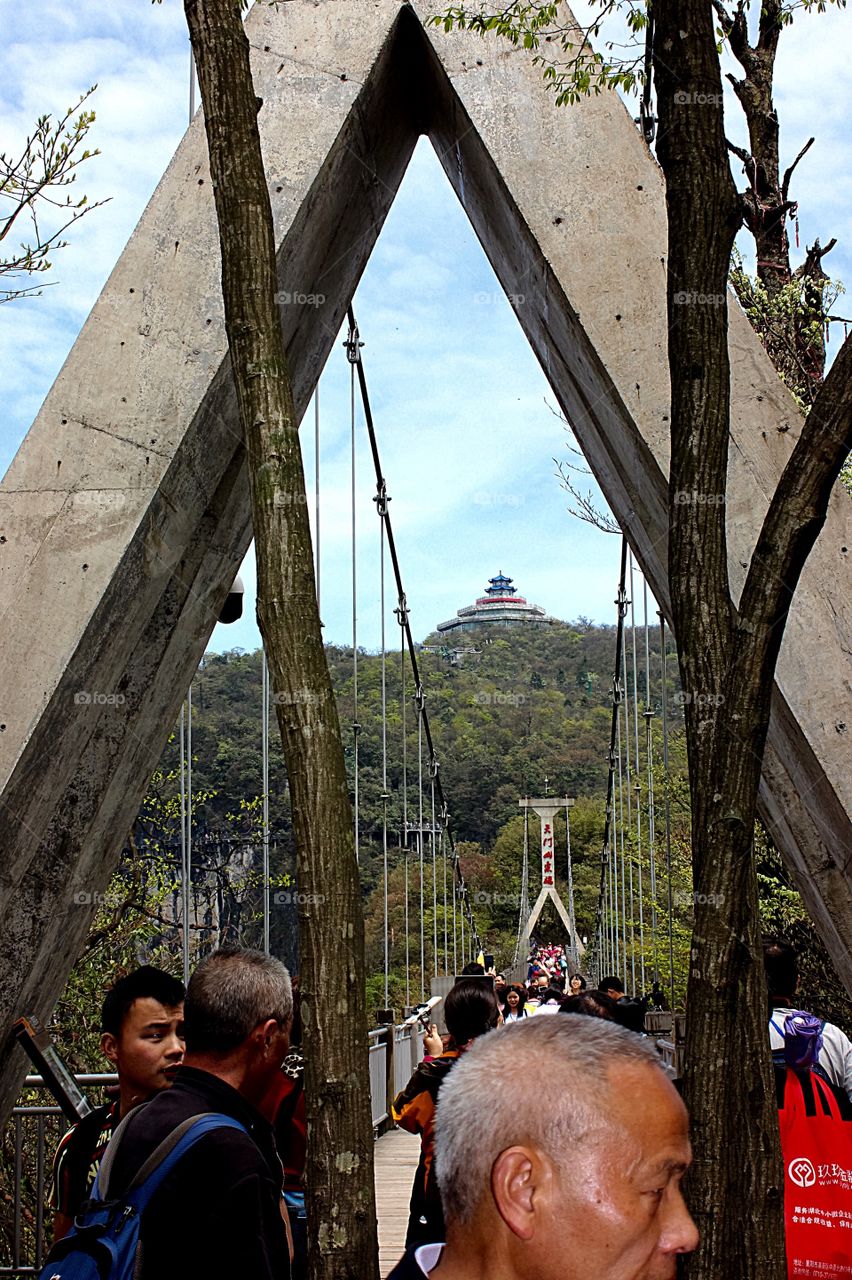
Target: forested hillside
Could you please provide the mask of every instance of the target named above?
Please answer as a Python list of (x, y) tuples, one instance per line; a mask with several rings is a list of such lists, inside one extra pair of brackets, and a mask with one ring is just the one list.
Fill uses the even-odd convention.
[[(592, 939), (598, 898), (611, 715), (615, 630), (581, 621), (547, 628), (488, 628), (466, 633), (448, 647), (445, 637), (429, 636), (417, 655), (444, 791), (479, 933), (501, 966), (510, 964), (514, 951), (522, 886), (524, 822), (517, 800), (532, 794), (572, 795), (571, 838), (578, 936)], [(207, 654), (192, 685), (192, 957), (222, 941), (261, 946), (261, 653)], [(180, 800), (178, 735), (175, 731), (167, 747), (54, 1023), (69, 1058), (81, 1068), (97, 1061), (96, 994), (118, 973), (144, 959), (180, 970)], [(402, 670), (399, 650), (385, 656), (388, 799), (388, 997), (397, 1011), (428, 989), (433, 970), (454, 965), (451, 881), (444, 911), (444, 867), (437, 839), (434, 884), (430, 840), (431, 791), (424, 743), (422, 805), (424, 829), (423, 894), (416, 835), (420, 807), (418, 732), (411, 667), (405, 660), (405, 763), (403, 756)], [(616, 818), (624, 817), (624, 852), (635, 873), (633, 927), (622, 918), (619, 929), (628, 939), (628, 982), (648, 986), (653, 972), (670, 988), (668, 876), (665, 861), (659, 632), (649, 636), (650, 698), (645, 706), (644, 633), (636, 634), (640, 750), (633, 778), (633, 827), (627, 821), (627, 788), (617, 789)], [(384, 1005), (384, 892), (382, 844), (382, 656), (358, 651), (360, 861), (365, 900), (368, 991), (372, 1007)], [(676, 1000), (684, 996), (693, 906), (682, 712), (674, 651), (669, 650), (668, 669), (673, 974)], [(803, 992), (818, 1011), (848, 1024), (850, 1008), (776, 853), (758, 831), (763, 915), (767, 929), (785, 932), (803, 948)], [(287, 788), (275, 716), (270, 717), (271, 946), (296, 971), (298, 967), (298, 890)], [(330, 646), (327, 651), (338, 699), (354, 797), (354, 669), (352, 649)], [(650, 717), (656, 816), (657, 902), (651, 902), (647, 818), (648, 783), (644, 710)], [(563, 817), (556, 824), (556, 885), (566, 899), (567, 852)], [(537, 820), (530, 821), (530, 902), (540, 890)], [(625, 649), (629, 713), (633, 727), (633, 635), (626, 630)], [(544, 913), (538, 935), (561, 939), (561, 927), (553, 911)], [(639, 871), (642, 875), (644, 949), (639, 946)], [(640, 850), (635, 833), (636, 798), (642, 811)], [(401, 838), (405, 806), (409, 815), (407, 851)]]

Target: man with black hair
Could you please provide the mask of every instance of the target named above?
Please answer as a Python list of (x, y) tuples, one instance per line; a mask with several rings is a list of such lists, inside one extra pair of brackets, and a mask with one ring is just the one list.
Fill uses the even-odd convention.
[(412, 1190), (406, 1246), (444, 1240), (444, 1221), (440, 1198), (432, 1171), (436, 1106), (440, 1089), (445, 1079), (460, 1057), (474, 1041), (498, 1025), (499, 1007), (491, 985), (469, 980), (458, 981), (444, 999), (444, 1015), (450, 1038), (449, 1047), (438, 1057), (420, 1064), (407, 1085), (396, 1097), (392, 1106), (392, 1119), (402, 1128), (421, 1135), (421, 1155)]
[(598, 990), (612, 999), (618, 1001), (624, 998), (625, 992), (624, 986), (621, 980), (615, 975), (603, 977), (598, 985)]
[(109, 1198), (120, 1198), (151, 1153), (185, 1121), (208, 1112), (236, 1120), (241, 1128), (217, 1127), (200, 1138), (166, 1176), (140, 1217), (142, 1265), (138, 1280), (290, 1280), (290, 1255), (282, 1197), (283, 1172), (272, 1127), (261, 1111), (288, 1051), (293, 1012), (292, 990), (288, 971), (279, 961), (258, 951), (222, 949), (205, 960), (194, 972), (187, 991), (185, 1014), (186, 1056), (174, 1086), (132, 1114), (118, 1144), (110, 1177)]
[[(772, 1052), (783, 1051), (785, 1044), (784, 1025), (787, 1017), (794, 1012), (804, 1012), (796, 1001), (799, 979), (797, 954), (793, 946), (779, 938), (764, 941), (764, 961), (770, 1005), (769, 1035)], [(852, 1041), (834, 1024), (823, 1022), (820, 1033), (821, 1039), (816, 1065), (834, 1085), (844, 1091), (852, 1102)]]
[(172, 1085), (183, 1056), (183, 1005), (185, 990), (182, 982), (157, 968), (146, 965), (118, 980), (105, 996), (101, 1018), (101, 1049), (118, 1074), (118, 1098), (89, 1113), (63, 1136), (54, 1157), (52, 1205), (55, 1212), (54, 1236), (58, 1241), (68, 1233), (78, 1210), (88, 1198), (104, 1152), (116, 1125), (133, 1107)]

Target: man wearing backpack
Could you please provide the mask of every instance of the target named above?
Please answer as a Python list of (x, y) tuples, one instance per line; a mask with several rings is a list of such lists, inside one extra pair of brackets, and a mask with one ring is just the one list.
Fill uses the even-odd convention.
[(64, 1135), (54, 1157), (54, 1181), (51, 1203), (54, 1210), (54, 1239), (62, 1239), (70, 1229), (76, 1214), (91, 1193), (102, 1155), (118, 1123), (132, 1108), (172, 1084), (183, 1057), (183, 1004), (185, 992), (182, 982), (156, 967), (145, 965), (117, 981), (105, 996), (101, 1017), (101, 1049), (118, 1074), (118, 1097), (89, 1113)]
[[(799, 978), (796, 950), (789, 944), (778, 939), (764, 943), (764, 961), (771, 1011), (769, 1026), (770, 1043), (773, 1053), (783, 1052), (785, 1045), (784, 1026), (788, 1016), (802, 1009), (795, 1001)], [(852, 1102), (852, 1041), (834, 1024), (824, 1022), (821, 1029), (821, 1042), (816, 1067), (834, 1085), (846, 1093)]]
[[(113, 1264), (109, 1280), (130, 1275), (139, 1280), (290, 1280), (290, 1256), (282, 1202), (282, 1170), (271, 1126), (258, 1109), (287, 1055), (293, 1005), (289, 974), (280, 962), (257, 951), (221, 950), (200, 965), (191, 978), (185, 1004), (186, 1057), (172, 1088), (161, 1093), (126, 1117), (101, 1162), (98, 1190), (109, 1201), (125, 1207), (132, 1182), (158, 1147), (161, 1172), (142, 1182), (156, 1187), (140, 1207), (137, 1245), (120, 1268)], [(62, 1261), (63, 1253), (74, 1247), (86, 1253), (88, 1220), (55, 1248), (43, 1276), (90, 1275), (76, 1268), (76, 1257)], [(173, 1163), (163, 1157), (161, 1144), (201, 1115), (209, 1126), (187, 1149), (181, 1146)], [(127, 1208), (119, 1219), (113, 1217), (106, 1237), (114, 1238), (135, 1215)]]

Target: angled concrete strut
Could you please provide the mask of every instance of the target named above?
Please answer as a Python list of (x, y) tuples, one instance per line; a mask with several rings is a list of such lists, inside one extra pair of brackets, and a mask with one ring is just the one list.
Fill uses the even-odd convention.
[[(249, 496), (222, 316), (218, 243), (202, 120), (195, 118), (111, 276), (0, 488), (0, 1028), (25, 1009), (48, 1013), (85, 938), (97, 893), (102, 892), (251, 535)], [(389, 0), (293, 0), (279, 8), (256, 5), (248, 18), (284, 294), (324, 295), (324, 306), (281, 305), (298, 412), (304, 411), (421, 132), (429, 137), (656, 596), (669, 614), (665, 556), (669, 393), (666, 352), (664, 197), (660, 172), (620, 101), (607, 95), (557, 110), (528, 54), (498, 41), (423, 29), (430, 5)], [(762, 809), (845, 981), (852, 987), (850, 688), (849, 500), (838, 492), (794, 602), (781, 656), (761, 797)], [(739, 593), (760, 520), (801, 425), (798, 413), (736, 303), (730, 318), (733, 412), (728, 513), (733, 590)], [(8, 1111), (25, 1066), (7, 1043), (0, 1051), (0, 1102)]]

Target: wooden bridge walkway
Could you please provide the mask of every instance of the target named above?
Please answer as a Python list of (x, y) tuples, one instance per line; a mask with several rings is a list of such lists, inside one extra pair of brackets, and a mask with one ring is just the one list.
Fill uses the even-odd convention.
[(395, 1127), (378, 1139), (375, 1148), (375, 1175), (380, 1264), (380, 1274), (383, 1280), (403, 1255), (411, 1191), (420, 1152), (420, 1138)]

